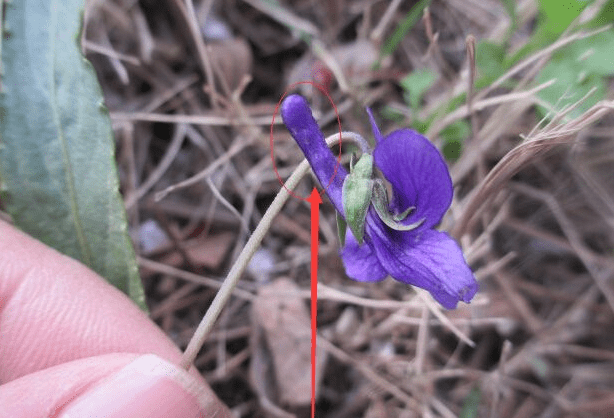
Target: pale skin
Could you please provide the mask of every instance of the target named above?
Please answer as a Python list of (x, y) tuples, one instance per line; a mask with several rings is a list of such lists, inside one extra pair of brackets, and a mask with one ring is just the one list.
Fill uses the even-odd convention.
[(181, 352), (151, 320), (128, 298), (86, 267), (37, 241), (5, 222), (0, 221), (0, 416), (20, 418), (96, 416), (115, 417), (141, 416), (175, 418), (193, 417), (208, 418), (231, 417), (230, 413), (194, 368), (187, 372), (179, 367)]

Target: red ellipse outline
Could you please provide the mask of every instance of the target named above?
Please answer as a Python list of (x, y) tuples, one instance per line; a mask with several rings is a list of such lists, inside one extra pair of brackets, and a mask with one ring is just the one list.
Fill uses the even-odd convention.
[(281, 185), (291, 196), (305, 201), (309, 201), (308, 198), (296, 195), (293, 191), (287, 188), (277, 169), (274, 154), (274, 141), (273, 130), (275, 122), (275, 118), (279, 110), (281, 103), (288, 93), (298, 85), (303, 84), (309, 84), (315, 87), (324, 95), (325, 95), (336, 113), (339, 130), (339, 152), (336, 165), (333, 174), (325, 188), (319, 193), (320, 195), (328, 189), (336, 175), (340, 166), (342, 153), (342, 131), (340, 118), (337, 107), (324, 86), (314, 82), (308, 81), (300, 81), (294, 83), (287, 88), (277, 104), (272, 119), (270, 131), (270, 140), (271, 158), (274, 171)]

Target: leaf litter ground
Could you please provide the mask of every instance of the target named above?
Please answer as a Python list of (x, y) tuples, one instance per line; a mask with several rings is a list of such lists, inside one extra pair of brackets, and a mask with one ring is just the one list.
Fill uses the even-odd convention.
[[(503, 40), (511, 21), (499, 1), (433, 2), (390, 55), (381, 58), (379, 51), (407, 16), (413, 2), (337, 1), (315, 3), (306, 1), (269, 2), (260, 0), (197, 3), (194, 24), (183, 1), (129, 3), (120, 0), (88, 3), (83, 45), (98, 74), (113, 121), (122, 188), (152, 318), (184, 349), (234, 259), (280, 187), (270, 161), (269, 126), (277, 102), (289, 84), (303, 80), (327, 83), (341, 115), (344, 129), (370, 136), (364, 106), (372, 106), (385, 131), (427, 122), (427, 135), (438, 147), (448, 146), (445, 128), (458, 121), (468, 124), (470, 136), (449, 159), (456, 197), (441, 226), (460, 242), (482, 288), (471, 305), (445, 312), (423, 292), (390, 280), (370, 285), (346, 279), (339, 258), (334, 212), (329, 205), (322, 205), (318, 318), (323, 363), (319, 367), (317, 417), (410, 417), (427, 416), (558, 417), (611, 416), (614, 412), (614, 317), (614, 185), (610, 176), (614, 165), (612, 101), (590, 102), (589, 110), (557, 107), (542, 124), (536, 106), (545, 83), (536, 76), (558, 46), (579, 37), (570, 33), (522, 60), (448, 111), (453, 96), (468, 92), (467, 34), (497, 42)], [(221, 399), (240, 417), (306, 417), (309, 413), (304, 375), (309, 361), (309, 206), (292, 199), (280, 214), (195, 362)], [(285, 129), (274, 127), (279, 175), (286, 178), (303, 157)], [(528, 40), (538, 12), (532, 2), (518, 2), (512, 47), (519, 48)], [(402, 79), (413, 70), (428, 71), (435, 81), (407, 104)], [(308, 88), (301, 90), (311, 100), (326, 134), (335, 133), (335, 116), (325, 100)], [(304, 180), (296, 193), (307, 196), (315, 182)]]

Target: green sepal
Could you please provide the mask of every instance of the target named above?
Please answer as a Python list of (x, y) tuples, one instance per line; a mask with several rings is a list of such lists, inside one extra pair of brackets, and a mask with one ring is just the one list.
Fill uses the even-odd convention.
[(380, 219), (388, 226), (393, 229), (400, 231), (409, 231), (417, 228), (425, 221), (425, 217), (409, 225), (403, 224), (399, 222), (406, 218), (416, 207), (410, 207), (400, 214), (396, 215), (391, 214), (388, 209), (389, 208), (387, 195), (385, 187), (381, 181), (376, 180), (373, 185), (372, 190), (373, 199), (372, 200), (373, 205)]
[(399, 214), (393, 215), (393, 220), (397, 221), (401, 221), (407, 218), (408, 215), (414, 210), (415, 210), (415, 206), (410, 206), (410, 207), (406, 209), (406, 210)]
[(344, 181), (342, 191), (343, 208), (344, 208), (346, 222), (359, 244), (362, 244), (364, 235), (364, 228), (367, 211), (370, 204), (372, 194), (373, 184), (371, 177), (373, 169), (373, 157), (368, 154), (364, 154), (355, 164), (353, 164), (350, 172)]
[(343, 248), (345, 245), (345, 238), (347, 226), (347, 224), (344, 218), (338, 213), (336, 213), (336, 219), (338, 234), (340, 245)]
[(371, 179), (372, 174), (373, 170), (373, 157), (369, 154), (363, 154), (359, 160), (354, 164), (352, 164), (350, 175), (353, 175), (359, 178), (366, 179)]

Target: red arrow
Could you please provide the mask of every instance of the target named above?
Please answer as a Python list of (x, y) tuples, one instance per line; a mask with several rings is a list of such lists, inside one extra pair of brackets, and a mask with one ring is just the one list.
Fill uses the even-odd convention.
[(316, 336), (317, 324), (316, 320), (317, 312), (317, 282), (318, 260), (319, 228), (319, 206), (322, 200), (315, 186), (307, 200), (310, 204), (311, 222), (311, 417), (315, 418), (315, 400), (316, 344)]

